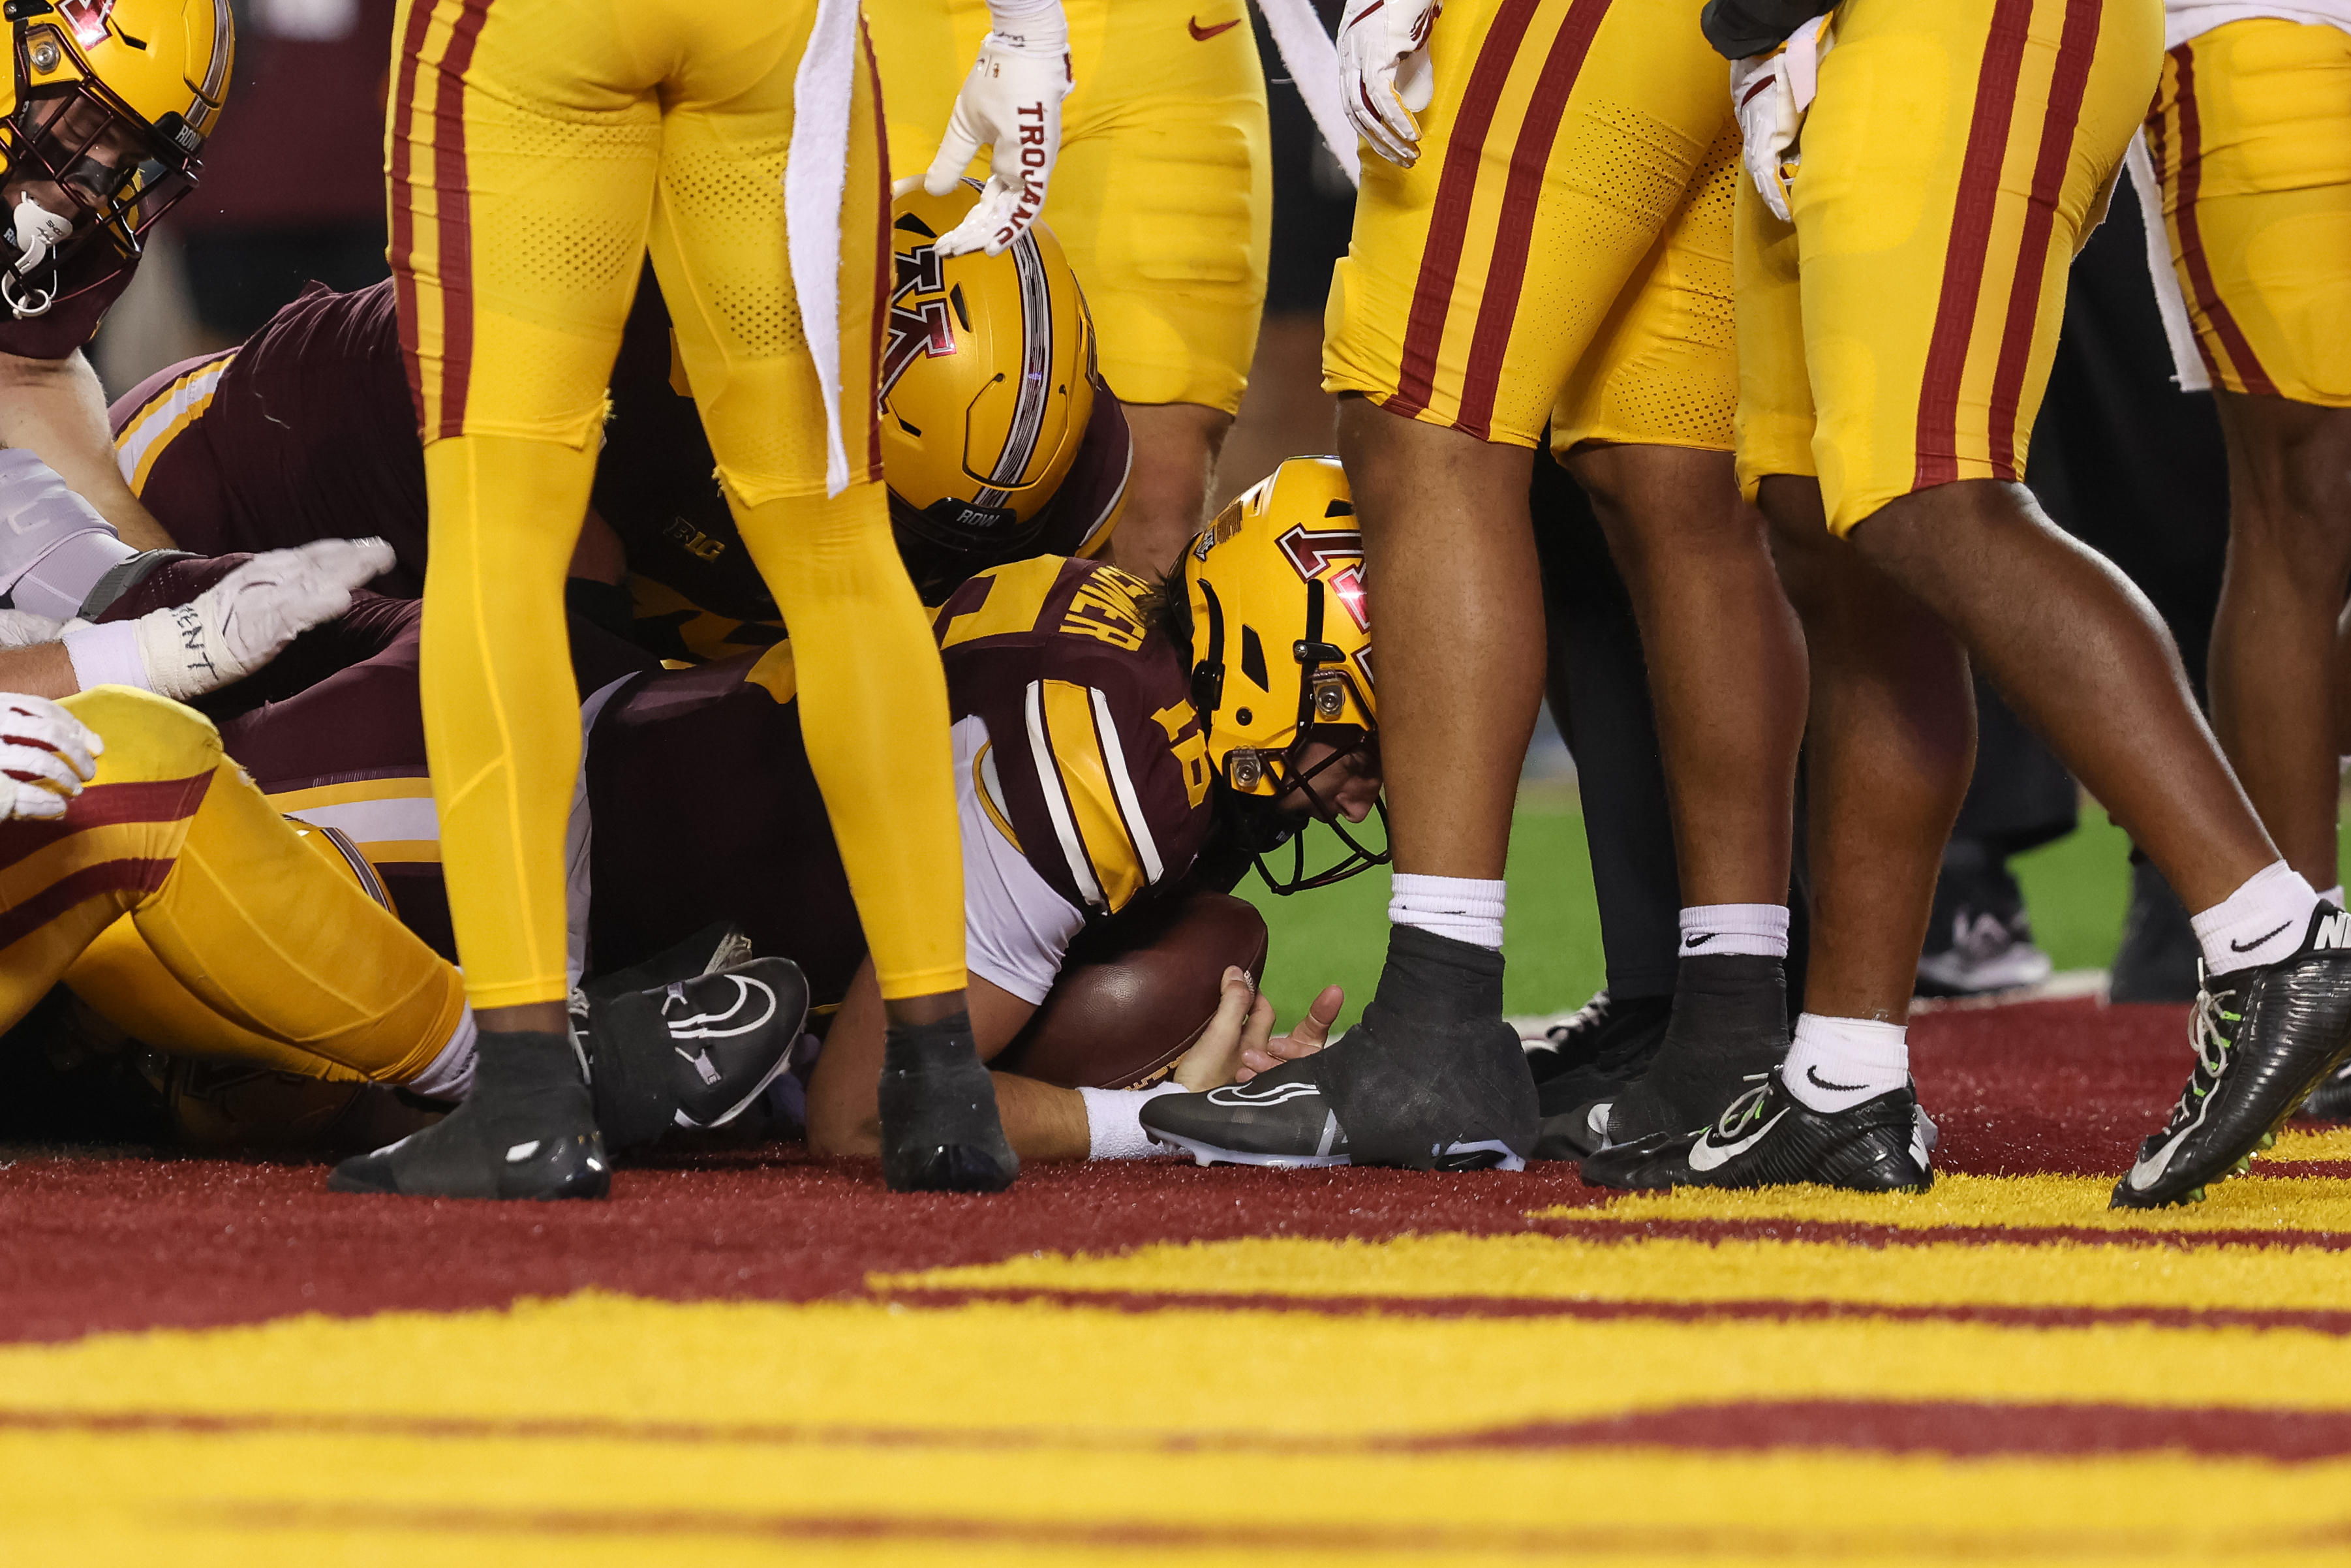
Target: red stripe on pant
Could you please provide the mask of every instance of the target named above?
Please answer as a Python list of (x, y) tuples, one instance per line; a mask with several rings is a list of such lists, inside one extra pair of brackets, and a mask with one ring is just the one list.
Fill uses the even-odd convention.
[[(2202, 244), (2195, 209), (2200, 187), (2200, 120), (2196, 102), (2192, 46), (2185, 43), (2170, 52), (2178, 68), (2176, 99), (2179, 121), (2176, 205), (2176, 217), (2181, 258), (2189, 274), (2199, 305), (2220, 339), (2234, 370), (2249, 393), (2276, 396), (2276, 390), (2218, 291)], [(2219, 374), (2207, 352), (2208, 371)]]
[(1963, 159), (1936, 317), (1923, 375), (1917, 433), (1913, 490), (1953, 481), (1958, 478), (1957, 430), (1959, 400), (1998, 199), (2001, 173), (2034, 0), (1996, 0), (1977, 87), (1975, 108)]
[(2030, 359), (2051, 237), (2101, 26), (2103, 0), (2067, 0), (2020, 248), (2020, 259), (2011, 287), (1990, 405), (1989, 428), (1990, 460), (1996, 478), (2013, 481), (2019, 477), (2015, 461), (2018, 408)]
[(174, 822), (193, 816), (207, 794), (214, 771), (209, 770), (180, 779), (133, 781), (88, 786), (69, 803), (64, 816), (47, 820), (21, 819), (0, 823), (0, 870), (4, 870), (48, 847), (89, 829), (134, 823)]
[(467, 183), (464, 112), (465, 73), (468, 69), (492, 0), (465, 0), (436, 84), (434, 173), (438, 198), (436, 228), (443, 319), (442, 408), (437, 434), (447, 439), (463, 434), (474, 345), (474, 311), (470, 232), (470, 194)]
[[(889, 316), (889, 299), (895, 276), (891, 233), (893, 218), (892, 175), (888, 160), (883, 89), (868, 29), (861, 12), (860, 41), (871, 93), (880, 176), (876, 225), (876, 255), (869, 350), (867, 387), (877, 387)], [(883, 476), (877, 400), (869, 396), (863, 412), (867, 434), (867, 481), (880, 482)]]
[(417, 333), (414, 276), (413, 99), (419, 60), (436, 0), (413, 0), (402, 40), (398, 78), (392, 101), (388, 192), (390, 209), (390, 260), (394, 279), (401, 348), (420, 434), (424, 432), (424, 393)]
[(1536, 14), (1536, 0), (1505, 0), (1482, 42), (1448, 141), (1400, 357), (1398, 387), (1385, 407), (1400, 414), (1416, 415), (1426, 410), (1433, 392), (1438, 354), (1463, 253), (1487, 136), (1519, 48)]
[(176, 862), (169, 860), (121, 859), (83, 867), (42, 889), (35, 897), (0, 915), (0, 952), (81, 904), (115, 892), (131, 890), (147, 894), (160, 887)]
[(1511, 154), (1489, 274), (1483, 289), (1465, 374), (1458, 427), (1481, 440), (1489, 440), (1494, 403), (1524, 280), (1527, 255), (1546, 172), (1564, 110), (1607, 7), (1607, 0), (1575, 0), (1553, 40)]

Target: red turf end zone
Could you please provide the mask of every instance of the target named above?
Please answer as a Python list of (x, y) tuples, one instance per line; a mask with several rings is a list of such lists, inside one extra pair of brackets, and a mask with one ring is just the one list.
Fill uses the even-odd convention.
[[(1148, 1241), (1274, 1235), (1379, 1238), (1414, 1231), (1520, 1232), (1536, 1207), (1600, 1202), (1566, 1165), (1540, 1165), (1519, 1176), (1434, 1176), (1391, 1171), (1280, 1172), (1198, 1168), (1175, 1163), (1030, 1168), (1010, 1194), (990, 1198), (890, 1196), (871, 1162), (816, 1163), (780, 1150), (624, 1169), (609, 1204), (522, 1206), (329, 1197), (321, 1166), (224, 1160), (31, 1156), (0, 1166), (0, 1333), (16, 1340), (62, 1340), (95, 1331), (244, 1322), (308, 1311), (356, 1315), (386, 1309), (489, 1307), (591, 1286), (659, 1298), (805, 1300), (862, 1292), (867, 1273), (996, 1260), (1031, 1250), (1103, 1251)], [(1942, 1128), (1941, 1168), (1987, 1174), (2119, 1172), (2187, 1073), (2184, 1009), (2065, 1002), (1928, 1015), (1913, 1030), (1920, 1091)]]

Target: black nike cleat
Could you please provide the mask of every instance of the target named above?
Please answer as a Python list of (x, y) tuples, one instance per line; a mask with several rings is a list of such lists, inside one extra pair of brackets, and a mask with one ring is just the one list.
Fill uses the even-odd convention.
[(2306, 1098), (2297, 1113), (2300, 1116), (2321, 1120), (2351, 1121), (2351, 1064), (2338, 1069), (2320, 1082)]
[(1703, 1125), (1750, 1082), (1785, 1060), (1790, 1041), (1783, 961), (1761, 955), (1686, 956), (1680, 959), (1671, 1019), (1657, 1053), (1643, 1073), (1613, 1099), (1605, 1126), (1608, 1143), (1631, 1143), (1652, 1135), (1692, 1131)]
[(1147, 1134), (1156, 1142), (1192, 1155), (1198, 1165), (1231, 1164), (1300, 1168), (1351, 1165), (1349, 1145), (1331, 1103), (1311, 1073), (1296, 1071), (1314, 1060), (1310, 1058), (1285, 1063), (1242, 1084), (1227, 1085), (1201, 1093), (1156, 1096), (1140, 1113)]
[(1658, 1134), (1605, 1149), (1583, 1161), (1580, 1174), (1589, 1185), (1632, 1190), (1653, 1190), (1686, 1186), (1749, 1188), (1780, 1185), (1813, 1184), (1863, 1192), (1923, 1191), (1933, 1183), (1927, 1124), (1909, 1084), (1834, 1113), (1816, 1112), (1788, 1092), (1776, 1067), (1760, 1077), (1711, 1124), (1695, 1132)]
[(723, 1126), (739, 1115), (787, 1069), (806, 1019), (810, 997), (808, 983), (797, 965), (778, 956), (726, 962), (735, 949), (723, 945), (712, 955), (708, 972), (649, 988), (591, 992), (580, 1034), (590, 1061), (596, 1119), (615, 1154), (649, 1144), (673, 1127), (705, 1129)]
[(878, 1092), (884, 1179), (891, 1190), (982, 1193), (1003, 1190), (1018, 1177), (1019, 1162), (1003, 1134), (991, 1074), (977, 1055), (967, 1013), (960, 1012), (935, 1024), (889, 1028)]
[(1143, 1124), (1155, 1139), (1190, 1151), (1198, 1161), (1282, 1166), (1331, 1166), (1343, 1147), (1346, 1163), (1438, 1170), (1520, 1169), (1541, 1134), (1535, 1089), (1520, 1040), (1500, 1017), (1500, 954), (1409, 926), (1395, 926), (1379, 988), (1358, 1024), (1328, 1048), (1238, 1085), (1196, 1094), (1156, 1096), (1142, 1109)]
[(610, 1172), (577, 1045), (563, 1034), (483, 1030), (480, 1034), (473, 1090), (466, 1101), (439, 1123), (381, 1149), (340, 1162), (329, 1178), (329, 1189), (336, 1192), (515, 1200), (603, 1197), (609, 1190)]
[(2201, 1200), (2208, 1186), (2245, 1171), (2252, 1155), (2273, 1144), (2276, 1129), (2351, 1053), (2351, 917), (2323, 902), (2313, 914), (2301, 947), (2279, 962), (2204, 977), (2190, 1023), (2197, 1064), (2164, 1126), (2142, 1144), (2135, 1165), (2113, 1190), (2113, 1207), (2153, 1207)]

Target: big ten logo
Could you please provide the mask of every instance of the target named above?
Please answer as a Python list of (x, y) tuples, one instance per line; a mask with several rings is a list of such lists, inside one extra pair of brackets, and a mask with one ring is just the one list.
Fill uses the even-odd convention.
[(705, 533), (682, 517), (674, 517), (662, 530), (662, 538), (676, 545), (687, 554), (705, 563), (716, 560), (728, 548), (728, 541)]

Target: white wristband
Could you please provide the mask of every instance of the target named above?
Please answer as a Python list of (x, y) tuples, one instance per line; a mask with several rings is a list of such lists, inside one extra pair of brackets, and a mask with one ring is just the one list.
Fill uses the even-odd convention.
[(1077, 1091), (1085, 1104), (1089, 1135), (1089, 1159), (1136, 1159), (1178, 1153), (1154, 1142), (1139, 1122), (1143, 1103), (1161, 1094), (1184, 1092), (1170, 1080), (1141, 1091), (1081, 1088)]
[(140, 652), (136, 621), (97, 624), (77, 622), (68, 624), (60, 638), (74, 669), (79, 689), (86, 692), (105, 685), (125, 685), (152, 692), (153, 688)]
[(1069, 33), (1061, 0), (990, 0), (990, 33), (999, 41), (1023, 54), (1058, 57), (1067, 52)]

